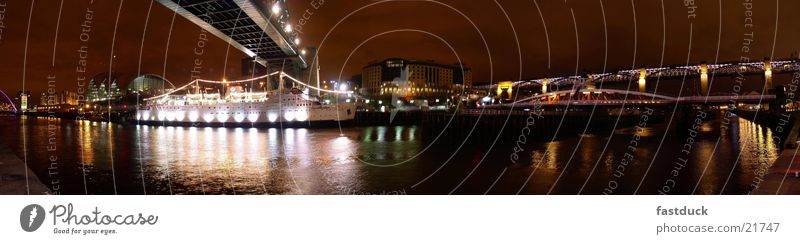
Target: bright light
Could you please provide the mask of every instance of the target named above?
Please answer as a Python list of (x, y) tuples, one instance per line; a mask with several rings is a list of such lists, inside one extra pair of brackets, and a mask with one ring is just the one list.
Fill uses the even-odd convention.
[(383, 104), (383, 101), (378, 101), (379, 104)]
[(259, 114), (255, 113), (248, 115), (248, 119), (251, 123), (255, 123), (258, 120), (259, 116)]
[(220, 113), (218, 115), (217, 113), (217, 118), (219, 122), (225, 123), (229, 119), (229, 115)]
[(284, 118), (285, 120), (290, 122), (294, 120), (295, 118), (295, 112), (289, 111), (288, 111), (284, 114)]
[(366, 98), (365, 103), (370, 103), (370, 101), (371, 100), (367, 99)]
[(344, 102), (349, 103), (352, 101), (350, 99), (345, 99), (347, 100)]
[(305, 49), (304, 49), (302, 50), (301, 51), (301, 55), (306, 55), (306, 53), (307, 53)]
[(240, 113), (236, 113), (238, 114), (234, 115), (234, 119), (237, 123), (241, 123), (245, 119), (245, 115)]
[(194, 111), (192, 112), (190, 112), (189, 116), (189, 120), (192, 122), (196, 122), (198, 120), (199, 116), (198, 112)]
[(280, 13), (282, 9), (281, 8), (280, 4), (276, 2), (272, 7), (271, 12), (272, 10), (272, 13), (277, 15), (278, 14)]
[(175, 120), (178, 121), (183, 121), (185, 117), (185, 112), (183, 111), (176, 111), (174, 117), (175, 115)]
[(308, 118), (308, 112), (306, 111), (298, 111), (295, 116), (297, 121), (306, 121)]
[(348, 89), (348, 88), (347, 84), (341, 84), (339, 87), (340, 90), (343, 91), (347, 91)]
[(269, 113), (268, 116), (268, 120), (271, 122), (275, 122), (277, 120), (278, 116), (277, 114), (273, 113)]
[(299, 38), (295, 38), (294, 41), (295, 45), (299, 45), (300, 43), (300, 39)]
[(292, 25), (287, 23), (284, 28), (284, 31), (288, 33), (291, 33), (293, 31), (292, 26)]
[(214, 119), (214, 115), (212, 114), (207, 114), (203, 116), (204, 121), (208, 123), (212, 122)]
[(765, 76), (771, 76), (772, 74), (772, 73), (771, 69), (767, 69), (765, 72)]

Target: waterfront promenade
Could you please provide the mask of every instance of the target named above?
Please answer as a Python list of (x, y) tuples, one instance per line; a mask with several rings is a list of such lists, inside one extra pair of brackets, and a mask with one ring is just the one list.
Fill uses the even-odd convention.
[[(24, 195), (29, 194), (33, 195), (50, 194), (49, 190), (25, 164), (23, 160), (18, 157), (9, 149), (6, 146), (0, 145), (0, 173), (0, 195)], [(30, 192), (28, 192), (28, 187), (30, 187)]]
[(784, 149), (768, 171), (763, 177), (763, 179), (758, 188), (752, 191), (751, 194), (758, 195), (787, 194), (790, 195), (800, 194), (800, 177), (797, 176), (800, 174), (800, 157), (798, 149)]

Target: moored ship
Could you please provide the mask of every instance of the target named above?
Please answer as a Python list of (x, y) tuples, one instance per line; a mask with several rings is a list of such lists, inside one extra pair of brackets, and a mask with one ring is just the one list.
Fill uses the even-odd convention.
[[(313, 126), (338, 125), (354, 120), (356, 109), (355, 103), (348, 103), (322, 104), (318, 99), (298, 89), (285, 89), (281, 86), (278, 90), (259, 92), (245, 91), (241, 86), (229, 85), (248, 81), (226, 82), (226, 91), (222, 93), (211, 93), (199, 92), (182, 95), (175, 95), (176, 91), (188, 87), (188, 85), (166, 94), (145, 100), (146, 104), (139, 107), (134, 118), (141, 123), (150, 124), (183, 125), (246, 126), (265, 126), (272, 127), (285, 126), (298, 127)], [(197, 85), (197, 81), (190, 83)]]

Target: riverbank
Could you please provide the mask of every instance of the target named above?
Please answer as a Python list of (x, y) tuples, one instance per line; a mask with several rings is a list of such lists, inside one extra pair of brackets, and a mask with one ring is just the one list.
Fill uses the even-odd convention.
[(50, 194), (50, 191), (26, 165), (24, 161), (19, 158), (9, 149), (6, 146), (0, 145), (0, 195), (24, 195), (29, 194), (33, 195)]
[(787, 195), (793, 195), (800, 194), (800, 177), (797, 176), (800, 174), (800, 158), (798, 154), (798, 149), (785, 149), (762, 178), (758, 188), (751, 192), (751, 194), (758, 195), (772, 195), (776, 194)]

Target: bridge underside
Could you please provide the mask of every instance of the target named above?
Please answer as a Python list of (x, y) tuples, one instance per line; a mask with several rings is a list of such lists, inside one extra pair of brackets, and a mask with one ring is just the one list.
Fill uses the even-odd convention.
[(223, 40), (227, 41), (232, 46), (252, 57), (258, 63), (270, 69), (278, 69), (289, 70), (306, 68), (307, 64), (290, 38), (270, 14), (265, 12), (266, 7), (259, 1), (247, 0), (158, 0), (161, 4)]

